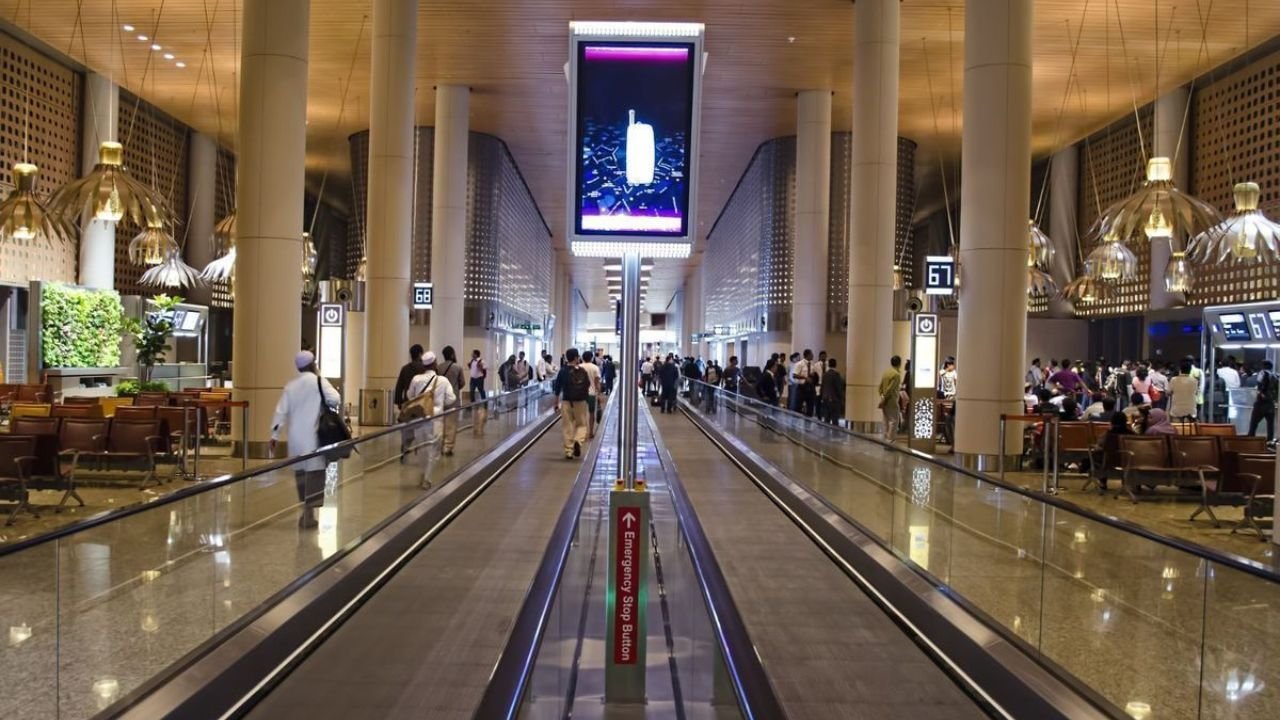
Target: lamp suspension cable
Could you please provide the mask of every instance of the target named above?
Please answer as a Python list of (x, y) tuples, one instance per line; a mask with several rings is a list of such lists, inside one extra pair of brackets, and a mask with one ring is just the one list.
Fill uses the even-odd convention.
[[(367, 14), (362, 17), (356, 40), (353, 46), (345, 81), (339, 78), (339, 84), (342, 89), (340, 97), (340, 106), (334, 125), (335, 131), (340, 129), (345, 116), (345, 109), (362, 38), (369, 18)], [(319, 215), (319, 211), (326, 187), (330, 168), (326, 167), (323, 173), (311, 219), (308, 225), (307, 232), (312, 233)]]
[[(1071, 32), (1069, 19), (1064, 19), (1068, 43), (1072, 48), (1071, 60), (1067, 75), (1067, 81), (1058, 113), (1055, 122), (1055, 129), (1052, 147), (1056, 152), (1061, 141), (1062, 127), (1066, 106), (1069, 101), (1073, 85), (1076, 78), (1076, 67), (1082, 35), (1090, 0), (1086, 0), (1082, 7), (1080, 22), (1081, 31), (1073, 40)], [(1033, 220), (1039, 225), (1043, 219), (1043, 212), (1052, 165), (1054, 160), (1054, 152), (1049, 156)]]
[[(155, 54), (156, 40), (158, 36), (158, 28), (162, 18), (167, 0), (160, 0), (160, 4), (155, 12), (150, 37), (152, 43), (149, 47), (139, 84), (139, 92), (135, 97), (135, 101), (128, 129), (125, 135), (124, 145), (128, 146), (134, 130), (142, 99), (141, 91), (145, 89), (148, 76), (151, 72), (153, 59)], [(121, 45), (122, 66), (123, 68), (123, 41)], [(117, 17), (116, 25), (119, 29), (120, 25)]]
[[(943, 151), (939, 147), (938, 152), (938, 158), (944, 198), (944, 211), (947, 219), (949, 248), (955, 248), (958, 244), (952, 221), (946, 170)], [(940, 141), (941, 135), (937, 111), (937, 107), (933, 84), (928, 52), (927, 37), (921, 37), (922, 51), (924, 56), (925, 72), (931, 107), (935, 138)]]
[[(1126, 35), (1124, 31), (1123, 22), (1118, 0), (1113, 0), (1115, 4), (1115, 11), (1122, 50), (1122, 57), (1125, 61), (1131, 96), (1131, 104), (1137, 128), (1141, 157), (1139, 172), (1149, 158), (1146, 148), (1142, 127), (1141, 116), (1139, 111), (1133, 71), (1128, 52)], [(1135, 57), (1132, 62), (1136, 63)]]

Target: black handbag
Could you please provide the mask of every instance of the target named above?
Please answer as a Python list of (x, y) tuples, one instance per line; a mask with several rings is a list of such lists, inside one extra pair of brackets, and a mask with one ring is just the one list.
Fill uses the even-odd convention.
[[(317, 388), (320, 395), (320, 413), (317, 423), (317, 446), (321, 448), (343, 442), (351, 439), (351, 434), (349, 429), (338, 413), (333, 410), (328, 406), (323, 390), (321, 378), (317, 375)], [(330, 462), (349, 458), (354, 449), (349, 446), (325, 453), (326, 460)]]

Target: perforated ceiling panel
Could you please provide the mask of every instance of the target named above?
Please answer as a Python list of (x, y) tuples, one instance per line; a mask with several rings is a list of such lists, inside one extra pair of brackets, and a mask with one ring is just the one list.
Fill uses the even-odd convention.
[[(185, 224), (187, 220), (188, 128), (159, 109), (121, 89), (118, 118), (118, 135), (124, 146), (124, 166), (135, 178), (157, 190), (168, 200), (178, 224), (172, 230), (180, 245), (183, 241)], [(115, 289), (123, 295), (153, 295), (158, 291), (140, 285), (139, 281), (148, 268), (132, 264), (128, 257), (128, 245), (142, 229), (126, 218), (116, 226)]]
[[(1261, 189), (1260, 209), (1273, 219), (1280, 219), (1280, 53), (1275, 53), (1197, 91), (1193, 98), (1193, 192), (1227, 214), (1234, 208), (1233, 187), (1236, 182), (1255, 181)], [(1273, 300), (1280, 294), (1280, 268), (1222, 263), (1195, 267), (1196, 281), (1188, 298), (1189, 305), (1204, 305)]]
[[(3, 164), (0, 193), (6, 194), (13, 188), (10, 168), (25, 158), (40, 168), (37, 195), (45, 199), (58, 187), (78, 175), (81, 86), (78, 74), (6, 35), (0, 33), (0, 160)], [(6, 242), (0, 246), (0, 281), (22, 284), (34, 279), (75, 283), (77, 272), (78, 245), (75, 238), (64, 244)]]
[[(1089, 137), (1080, 152), (1080, 167), (1079, 226), (1084, 234), (1090, 229), (1102, 209), (1134, 192), (1143, 180), (1145, 163), (1136, 122), (1125, 120)], [(1144, 240), (1128, 244), (1138, 258), (1138, 268), (1134, 279), (1118, 283), (1114, 297), (1108, 300), (1074, 305), (1078, 316), (1101, 317), (1144, 313), (1149, 305), (1150, 247)], [(1149, 143), (1152, 136), (1152, 113), (1149, 105), (1141, 109), (1142, 137)], [(1082, 240), (1082, 259), (1091, 251), (1093, 238), (1084, 236)]]

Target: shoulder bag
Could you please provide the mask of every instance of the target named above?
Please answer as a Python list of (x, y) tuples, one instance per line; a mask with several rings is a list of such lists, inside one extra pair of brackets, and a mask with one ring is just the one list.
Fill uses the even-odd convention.
[[(320, 412), (316, 428), (318, 448), (337, 444), (351, 439), (350, 430), (337, 412), (330, 408), (324, 393), (321, 377), (317, 376), (317, 387), (320, 398)], [(326, 460), (330, 462), (350, 457), (353, 448), (347, 447), (325, 453)]]

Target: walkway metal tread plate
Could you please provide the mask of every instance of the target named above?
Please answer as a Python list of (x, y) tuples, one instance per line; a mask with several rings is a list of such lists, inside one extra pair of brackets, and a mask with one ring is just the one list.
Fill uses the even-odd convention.
[(657, 415), (655, 419), (681, 479), (702, 522), (737, 605), (789, 718), (929, 718), (933, 720), (986, 717), (985, 713), (794, 524), (682, 416)]
[(251, 718), (460, 718), (471, 718), (509, 633), (579, 467), (562, 459), (560, 431), (554, 427), (416, 556), (252, 710)]

